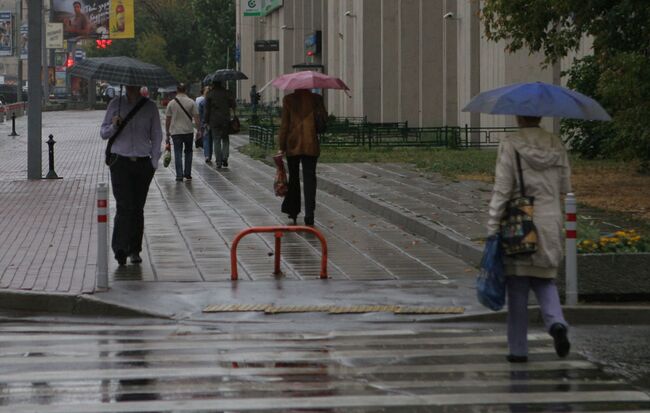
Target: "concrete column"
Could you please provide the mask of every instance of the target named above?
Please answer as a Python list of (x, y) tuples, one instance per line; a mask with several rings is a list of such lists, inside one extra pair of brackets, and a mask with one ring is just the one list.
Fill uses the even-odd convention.
[(362, 37), (362, 41), (363, 49), (362, 54), (363, 67), (359, 69), (358, 74), (361, 78), (362, 86), (363, 100), (362, 104), (363, 110), (360, 116), (366, 115), (371, 122), (379, 122), (381, 118), (381, 101), (382, 97), (381, 84), (381, 51), (382, 49), (381, 38), (378, 34), (381, 26), (381, 7), (380, 2), (364, 0), (363, 4)]
[(400, 121), (408, 121), (410, 126), (416, 127), (419, 126), (421, 109), (419, 104), (421, 91), (420, 84), (420, 65), (419, 46), (420, 28), (419, 24), (420, 0), (401, 0), (400, 15), (399, 47), (400, 55), (399, 65), (400, 67), (400, 83), (399, 99)]
[(443, 124), (447, 126), (458, 126), (458, 120), (457, 71), (457, 20), (455, 16), (457, 16), (456, 0), (445, 0), (443, 15), (447, 13), (453, 13), (453, 17), (443, 18), (443, 99), (444, 105), (443, 120)]
[(399, 5), (397, 1), (393, 0), (381, 0), (382, 4), (382, 25), (381, 29), (382, 49), (381, 62), (382, 60), (381, 73), (382, 77), (381, 82), (381, 88), (382, 92), (381, 103), (382, 107), (381, 114), (381, 122), (393, 122), (398, 121), (399, 117), (398, 106), (398, 83), (399, 79), (398, 74), (398, 64), (395, 64), (399, 61), (398, 46), (398, 22), (397, 18), (399, 10)]

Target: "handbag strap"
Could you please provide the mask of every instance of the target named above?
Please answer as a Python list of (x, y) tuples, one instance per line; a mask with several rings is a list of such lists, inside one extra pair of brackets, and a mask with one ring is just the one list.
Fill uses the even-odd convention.
[(107, 146), (107, 153), (110, 153), (110, 150), (115, 140), (125, 127), (128, 123), (135, 115), (144, 105), (148, 100), (146, 97), (142, 97), (136, 104), (129, 112), (123, 121), (119, 125), (117, 130), (109, 139)]
[(190, 120), (191, 121), (192, 121), (192, 117), (177, 98), (178, 97), (174, 97), (174, 101), (176, 101), (183, 111), (188, 117)]
[(525, 197), (525, 187), (523, 178), (523, 174), (522, 170), (520, 157), (519, 153), (515, 150), (517, 169), (519, 178), (520, 192), (522, 197)]

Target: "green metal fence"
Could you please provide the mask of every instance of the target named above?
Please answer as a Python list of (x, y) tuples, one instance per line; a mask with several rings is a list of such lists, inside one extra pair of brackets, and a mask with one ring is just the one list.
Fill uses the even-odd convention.
[[(319, 135), (321, 146), (326, 147), (365, 147), (369, 149), (383, 147), (426, 147), (471, 148), (496, 147), (501, 137), (514, 132), (519, 128), (511, 127), (490, 128), (464, 127), (409, 127), (407, 122), (376, 123), (367, 121), (366, 117), (330, 117), (326, 132)], [(264, 148), (272, 148), (276, 146), (275, 137), (278, 127), (274, 124), (272, 115), (269, 121), (250, 126), (250, 142)]]

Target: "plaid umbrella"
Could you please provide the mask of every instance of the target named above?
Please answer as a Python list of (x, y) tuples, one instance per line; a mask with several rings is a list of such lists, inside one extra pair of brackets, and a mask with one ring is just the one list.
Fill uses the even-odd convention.
[(162, 87), (177, 84), (176, 80), (162, 67), (144, 62), (130, 57), (119, 56), (114, 57), (86, 58), (72, 67), (70, 75), (87, 79), (103, 80), (121, 85), (146, 86)]
[(216, 82), (225, 81), (236, 80), (249, 79), (244, 73), (233, 69), (220, 69), (208, 75), (203, 79), (203, 84), (206, 85)]

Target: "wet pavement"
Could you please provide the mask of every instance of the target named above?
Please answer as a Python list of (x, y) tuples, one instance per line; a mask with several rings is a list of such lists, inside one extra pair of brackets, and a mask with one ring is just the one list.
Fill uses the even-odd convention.
[[(145, 211), (145, 234), (142, 264), (119, 267), (109, 258), (110, 291), (102, 294), (94, 290), (97, 253), (95, 190), (98, 182), (108, 182), (108, 171), (102, 160), (104, 142), (98, 138), (103, 111), (68, 111), (43, 113), (43, 134), (55, 136), (55, 171), (63, 180), (26, 181), (26, 118), (21, 118), (17, 124), (18, 137), (0, 139), (0, 210), (0, 230), (9, 236), (0, 239), (0, 286), (6, 293), (16, 293), (19, 301), (35, 296), (46, 303), (35, 303), (33, 309), (56, 309), (52, 302), (53, 293), (107, 302), (159, 314), (188, 314), (189, 308), (169, 308), (160, 304), (175, 300), (174, 289), (196, 297), (212, 290), (231, 292), (228, 296), (214, 295), (216, 302), (206, 298), (200, 305), (224, 303), (234, 299), (244, 303), (257, 300), (255, 296), (247, 297), (246, 282), (283, 283), (299, 297), (303, 289), (306, 295), (315, 298), (309, 291), (321, 291), (324, 284), (319, 280), (321, 247), (317, 237), (306, 233), (289, 233), (282, 238), (281, 277), (273, 276), (274, 244), (273, 234), (254, 234), (241, 239), (238, 249), (239, 290), (230, 283), (230, 245), (238, 232), (252, 226), (285, 225), (288, 219), (280, 212), (280, 198), (275, 197), (272, 190), (273, 168), (241, 154), (235, 148), (246, 143), (246, 137), (233, 137), (230, 167), (218, 170), (206, 163), (198, 150), (194, 152), (193, 181), (175, 182), (173, 168), (159, 167), (151, 186)], [(354, 288), (358, 292), (376, 289), (371, 285), (364, 287), (365, 282), (394, 281), (390, 289), (415, 292), (422, 299), (420, 290), (441, 298), (440, 302), (420, 300), (421, 305), (452, 305), (456, 301), (474, 302), (471, 287), (474, 269), (460, 254), (451, 254), (423, 235), (417, 235), (397, 222), (379, 217), (362, 203), (349, 202), (327, 191), (318, 191), (317, 201), (316, 228), (326, 237), (328, 250), (328, 274), (331, 281), (361, 282)], [(349, 182), (357, 182), (359, 174), (379, 177), (377, 165), (343, 165), (341, 170), (322, 163), (319, 167), (320, 184), (325, 190), (349, 173)], [(416, 187), (394, 179), (412, 198)], [(418, 205), (431, 201), (434, 184), (422, 199)], [(413, 300), (396, 293), (392, 303)], [(391, 176), (397, 176), (396, 165), (385, 165)], [(371, 190), (356, 183), (357, 193)], [(450, 205), (457, 207), (459, 200), (443, 200)], [(266, 299), (272, 302), (280, 297), (272, 294)], [(110, 197), (110, 210), (114, 214), (114, 200)], [(159, 283), (180, 283), (173, 288)], [(363, 304), (384, 304), (368, 299)], [(438, 185), (439, 190), (449, 192), (449, 188)], [(44, 151), (43, 168), (48, 165)], [(307, 283), (292, 285), (293, 280)], [(257, 288), (255, 295), (265, 294)]]
[(649, 411), (650, 396), (579, 356), (557, 359), (547, 334), (530, 334), (530, 362), (523, 364), (506, 363), (503, 329), (486, 326), (384, 325), (380, 327), (347, 324), (327, 329), (305, 323), (294, 329), (269, 325), (215, 325), (147, 323), (132, 321), (112, 324), (80, 323), (5, 322), (0, 325), (0, 412), (128, 412), (305, 411), (335, 412), (406, 411)]

